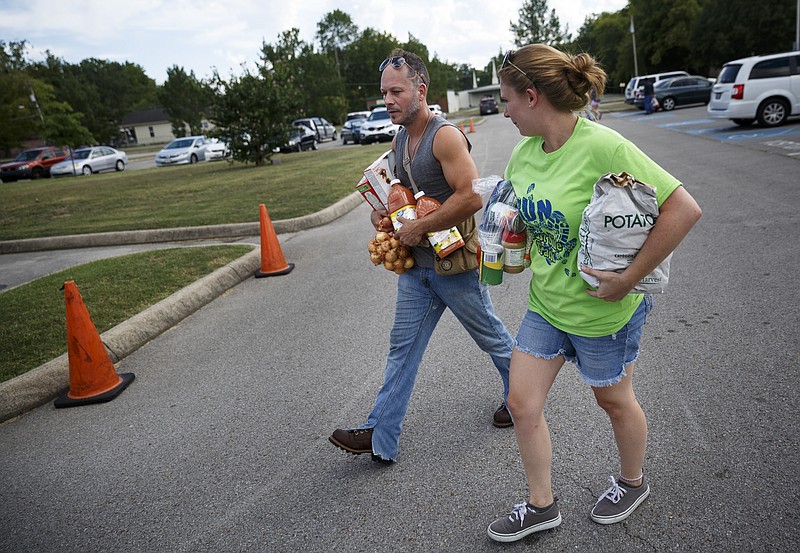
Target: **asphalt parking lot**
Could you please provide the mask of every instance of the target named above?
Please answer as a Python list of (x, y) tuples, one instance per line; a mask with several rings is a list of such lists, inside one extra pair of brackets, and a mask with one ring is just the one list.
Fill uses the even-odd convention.
[[(324, 226), (280, 235), (282, 251), (296, 269), (281, 277), (245, 280), (118, 363), (118, 372), (135, 372), (136, 380), (113, 402), (59, 411), (48, 403), (0, 426), (0, 551), (410, 551), (498, 551), (485, 534), (486, 525), (526, 495), (526, 489), (513, 432), (491, 427), (491, 414), (500, 399), (497, 374), (451, 315), (446, 312), (426, 354), (405, 424), (398, 463), (388, 467), (341, 452), (326, 441), (332, 428), (362, 423), (381, 383), (394, 301), (395, 276), (369, 263), (365, 246), (371, 232), (366, 205)], [(705, 215), (673, 257), (669, 290), (658, 298), (646, 326), (635, 389), (649, 419), (647, 467), (653, 494), (625, 523), (601, 527), (589, 521), (588, 512), (616, 466), (610, 426), (571, 366), (564, 367), (553, 389), (547, 414), (554, 442), (554, 484), (564, 519), (563, 525), (510, 546), (516, 551), (796, 551), (800, 545), (799, 439), (800, 331), (797, 326), (799, 257), (795, 238), (799, 222), (798, 156), (772, 142), (798, 140), (792, 135), (744, 136), (760, 129), (735, 129), (723, 122), (704, 122), (702, 106), (642, 118), (636, 113), (605, 114), (602, 122), (622, 133), (681, 180), (702, 206)], [(473, 156), (482, 176), (500, 174), (519, 135), (508, 121), (494, 114), (475, 129)], [(508, 275), (490, 291), (498, 314), (514, 334), (525, 309), (529, 274)], [(780, 130), (797, 131), (796, 121)]]
[(660, 111), (646, 117), (643, 111), (637, 110), (607, 114), (610, 116), (691, 136), (706, 138), (724, 143), (791, 157), (800, 158), (800, 118), (793, 117), (783, 126), (772, 128), (763, 128), (756, 124), (744, 127), (735, 124), (729, 120), (709, 118), (704, 105), (680, 107), (668, 112)]

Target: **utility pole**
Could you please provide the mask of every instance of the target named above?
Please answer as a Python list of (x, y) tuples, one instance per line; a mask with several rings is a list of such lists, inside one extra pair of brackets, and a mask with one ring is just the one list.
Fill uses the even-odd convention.
[[(638, 65), (636, 43), (635, 34), (634, 19), (631, 13), (630, 20), (630, 32), (632, 36), (633, 53), (634, 63), (634, 75), (637, 76), (639, 75), (638, 69)], [(800, 3), (800, 0), (797, 1)]]
[(29, 85), (30, 91), (30, 97), (29, 97), (31, 101), (35, 106), (37, 110), (41, 120), (43, 124), (45, 123), (41, 109), (36, 98), (33, 90), (32, 85)]

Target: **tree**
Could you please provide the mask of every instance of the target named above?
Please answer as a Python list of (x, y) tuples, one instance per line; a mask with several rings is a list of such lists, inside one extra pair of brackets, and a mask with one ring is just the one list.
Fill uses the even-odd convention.
[(24, 56), (26, 42), (9, 42), (7, 50), (5, 43), (0, 42), (0, 150), (7, 152), (16, 147), (20, 147), (26, 139), (40, 138), (48, 143), (60, 146), (67, 145), (77, 145), (93, 143), (94, 139), (91, 134), (81, 123), (81, 114), (75, 112), (69, 104), (58, 100), (53, 86), (30, 75), (30, 66)]
[(312, 45), (303, 42), (294, 37), (296, 41), (292, 46), (294, 55), (287, 59), (296, 78), (301, 99), (302, 112), (295, 115), (316, 116), (324, 117), (334, 122), (343, 122), (347, 106), (342, 79), (338, 76), (334, 58), (323, 53), (315, 52)]
[(157, 96), (157, 87), (154, 81), (148, 77), (140, 66), (128, 62), (124, 64), (91, 58), (83, 60), (77, 65), (69, 64), (47, 52), (46, 61), (31, 65), (31, 73), (53, 87), (56, 100), (65, 102), (81, 115), (81, 121), (99, 143), (115, 143), (118, 136), (120, 123), (124, 116), (135, 110), (158, 105)]
[(252, 162), (258, 167), (271, 159), (273, 148), (287, 142), (292, 121), (299, 110), (301, 97), (295, 60), (299, 29), (284, 32), (276, 46), (263, 43), (260, 62), (255, 75), (246, 69), (241, 77), (231, 77), (230, 81), (224, 81), (215, 71), (213, 79), (217, 92), (213, 113), (213, 121), (220, 128), (213, 134), (225, 136), (229, 141), (233, 159), (247, 163)]
[(604, 12), (587, 18), (574, 40), (569, 47), (569, 51), (589, 53), (596, 58), (608, 75), (607, 84), (610, 90), (616, 90), (619, 83), (627, 83), (630, 77), (634, 75), (634, 67), (631, 32), (629, 32), (630, 19), (626, 8), (617, 12), (611, 13)]
[(459, 76), (457, 66), (441, 60), (435, 55), (426, 65), (431, 79), (431, 85), (427, 96), (429, 103), (442, 103), (446, 101), (447, 97), (447, 91), (459, 88)]
[(693, 70), (689, 62), (693, 45), (691, 41), (691, 31), (700, 14), (700, 0), (673, 0), (669, 2), (650, 0), (630, 0), (630, 11), (634, 18), (636, 34), (640, 74), (679, 69)]
[(333, 54), (336, 65), (337, 75), (341, 80), (341, 65), (340, 54), (344, 48), (354, 41), (358, 34), (358, 28), (353, 22), (350, 16), (341, 10), (337, 9), (325, 15), (321, 21), (317, 23), (317, 30), (316, 37), (320, 44), (322, 51), (328, 54)]
[(0, 151), (7, 153), (13, 148), (20, 146), (25, 138), (30, 137), (32, 127), (38, 124), (39, 117), (36, 107), (31, 98), (31, 82), (24, 72), (26, 64), (24, 53), (26, 42), (11, 42), (6, 45), (5, 41), (0, 41)]
[(343, 52), (344, 66), (346, 70), (343, 77), (343, 82), (348, 109), (352, 111), (366, 109), (368, 100), (380, 97), (380, 74), (378, 67), (381, 62), (398, 44), (398, 40), (390, 34), (379, 32), (371, 28), (366, 28), (354, 42), (347, 46)]
[(763, 55), (791, 50), (795, 36), (796, 15), (797, 5), (796, 0), (763, 0), (756, 2), (745, 0), (702, 0), (700, 11), (693, 23), (691, 36), (693, 64), (701, 71), (713, 74), (712, 70), (720, 68), (722, 64), (728, 61), (757, 54)]
[(516, 47), (521, 47), (527, 44), (542, 43), (557, 47), (569, 41), (570, 37), (568, 25), (562, 30), (559, 19), (556, 14), (554, 9), (550, 11), (548, 17), (548, 7), (547, 0), (524, 0), (523, 4), (518, 13), (519, 17), (519, 23), (510, 22), (510, 30), (514, 34)]
[(60, 146), (68, 145), (74, 147), (96, 144), (96, 142), (90, 131), (80, 122), (82, 114), (75, 112), (69, 104), (56, 99), (53, 87), (47, 83), (38, 82), (32, 89), (40, 110), (40, 118), (42, 122), (40, 132), (45, 141), (50, 144)]
[(187, 123), (189, 125), (191, 134), (196, 135), (203, 134), (202, 121), (207, 115), (212, 98), (212, 93), (208, 85), (197, 79), (192, 70), (188, 75), (182, 67), (173, 66), (167, 69), (168, 78), (158, 91), (158, 99), (169, 115), (171, 119), (173, 134), (178, 137), (185, 136)]

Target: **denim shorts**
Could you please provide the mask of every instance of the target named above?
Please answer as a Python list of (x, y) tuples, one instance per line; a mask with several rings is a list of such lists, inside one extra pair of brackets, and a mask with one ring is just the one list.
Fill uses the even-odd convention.
[(603, 387), (612, 385), (618, 382), (626, 375), (625, 367), (636, 361), (638, 357), (640, 340), (647, 315), (652, 308), (652, 296), (647, 293), (627, 324), (618, 331), (610, 335), (602, 337), (583, 337), (561, 331), (553, 326), (536, 313), (529, 310), (521, 323), (516, 339), (516, 350), (543, 359), (553, 359), (561, 356), (576, 365), (583, 380), (593, 387)]

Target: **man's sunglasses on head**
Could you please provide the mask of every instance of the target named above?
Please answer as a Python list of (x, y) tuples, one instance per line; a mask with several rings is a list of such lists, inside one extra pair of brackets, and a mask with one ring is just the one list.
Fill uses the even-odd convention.
[(392, 67), (396, 69), (400, 69), (404, 64), (411, 68), (422, 81), (427, 84), (425, 79), (421, 73), (415, 69), (406, 61), (404, 57), (400, 56), (396, 56), (392, 57), (387, 57), (379, 66), (379, 71), (383, 71), (390, 63)]

